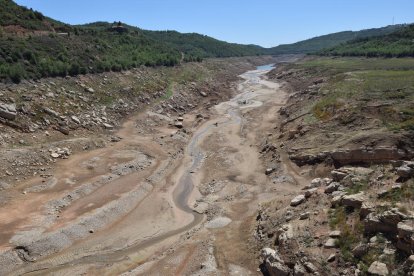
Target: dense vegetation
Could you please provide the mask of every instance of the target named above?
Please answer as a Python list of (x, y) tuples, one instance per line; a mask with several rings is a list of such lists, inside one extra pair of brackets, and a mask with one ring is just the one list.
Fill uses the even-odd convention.
[(104, 22), (99, 22), (85, 25), (73, 26), (67, 25), (46, 17), (38, 12), (19, 6), (10, 0), (0, 0), (1, 9), (0, 14), (0, 81), (9, 81), (18, 82), (22, 79), (36, 79), (44, 77), (52, 77), (111, 71), (119, 71), (141, 66), (173, 66), (181, 62), (190, 61), (200, 61), (204, 58), (211, 57), (220, 57), (241, 56), (265, 54), (264, 49), (258, 46), (248, 45), (231, 44), (198, 34), (183, 34), (171, 31), (165, 32), (146, 31), (119, 23), (112, 24)]
[(149, 66), (162, 65), (172, 66), (179, 62), (181, 55), (178, 51), (139, 35), (133, 34), (117, 34), (101, 31), (82, 29), (78, 34), (60, 35), (55, 34), (26, 36), (22, 37), (9, 36), (0, 38), (0, 78), (4, 80), (8, 78), (18, 83), (22, 78), (38, 78), (52, 76), (52, 77), (109, 71), (119, 71), (143, 65)]
[[(33, 79), (110, 71), (119, 71), (141, 66), (173, 66), (182, 62), (195, 61), (200, 61), (205, 58), (218, 57), (247, 56), (271, 54), (284, 54), (307, 53), (315, 52), (327, 47), (340, 46), (321, 52), (327, 55), (336, 55), (399, 56), (413, 55), (412, 39), (413, 33), (413, 28), (404, 28), (400, 25), (390, 26), (384, 28), (364, 30), (357, 32), (342, 32), (318, 37), (292, 44), (267, 49), (254, 45), (243, 45), (223, 42), (210, 37), (194, 33), (184, 34), (173, 31), (148, 31), (119, 23), (98, 22), (84, 25), (71, 26), (44, 16), (39, 12), (19, 6), (11, 0), (0, 0), (0, 69), (0, 81), (8, 81), (19, 82), (23, 79)], [(344, 43), (355, 38), (359, 40), (348, 43)], [(392, 34), (396, 30), (401, 30)]]
[(355, 56), (378, 57), (414, 57), (414, 24), (403, 27), (390, 34), (353, 40), (343, 44), (318, 52), (322, 55), (345, 56)]
[(295, 43), (291, 44), (280, 45), (276, 47), (269, 49), (270, 54), (303, 54), (316, 52), (326, 48), (330, 48), (355, 39), (361, 39), (376, 36), (384, 35), (389, 34), (403, 27), (402, 25), (394, 25), (386, 27), (370, 29), (359, 31), (347, 31), (330, 34), (317, 37)]
[(188, 34), (184, 34), (174, 31), (145, 31), (146, 36), (158, 41), (162, 41), (172, 47), (176, 47), (177, 48), (191, 57), (201, 58), (214, 57), (221, 57), (244, 56), (248, 55), (250, 56), (266, 54), (266, 49), (260, 47), (255, 45), (243, 45), (223, 42), (207, 36), (194, 33)]
[(27, 29), (32, 30), (50, 30), (50, 27), (44, 23), (44, 16), (39, 12), (16, 5), (12, 1), (8, 0), (0, 0), (0, 7), (1, 5), (0, 14), (0, 26), (20, 26)]

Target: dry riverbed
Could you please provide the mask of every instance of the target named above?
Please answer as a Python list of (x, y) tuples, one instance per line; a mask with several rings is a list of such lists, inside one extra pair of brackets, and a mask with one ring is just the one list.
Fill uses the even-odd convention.
[(196, 273), (203, 275), (222, 273), (236, 275), (257, 275), (258, 262), (254, 257), (257, 253), (251, 236), (259, 203), (275, 197), (284, 197), (291, 194), (303, 179), (295, 170), (293, 165), (286, 161), (286, 185), (282, 187), (276, 186), (265, 174), (270, 168), (264, 167), (260, 158), (259, 147), (268, 136), (267, 131), (278, 124), (277, 112), (286, 102), (287, 96), (280, 84), (268, 81), (265, 76), (271, 67), (264, 67), (243, 74), (231, 100), (210, 106), (202, 106), (177, 118), (175, 122), (154, 108), (127, 120), (116, 135), (119, 141), (102, 148), (73, 155), (68, 159), (58, 162), (51, 178), (45, 181), (40, 177), (21, 182), (13, 188), (8, 204), (0, 209), (0, 221), (4, 230), (0, 242), (2, 252), (0, 258), (3, 273), (38, 275), (52, 274), (56, 275), (95, 274), (116, 275), (123, 273), (133, 275), (184, 275)]

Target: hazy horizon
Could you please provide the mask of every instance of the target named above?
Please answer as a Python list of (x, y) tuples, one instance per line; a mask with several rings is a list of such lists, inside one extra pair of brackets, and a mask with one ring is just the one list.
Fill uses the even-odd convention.
[(356, 0), (332, 3), (326, 0), (308, 1), (298, 0), (287, 3), (279, 1), (261, 0), (250, 3), (231, 0), (224, 2), (213, 0), (206, 2), (191, 2), (187, 0), (168, 1), (164, 0), (143, 1), (125, 0), (114, 1), (100, 0), (79, 1), (79, 0), (67, 1), (17, 0), (16, 3), (40, 11), (45, 15), (68, 24), (82, 24), (100, 21), (119, 21), (148, 30), (174, 30), (186, 33), (199, 33), (232, 43), (253, 44), (269, 47), (290, 43), (335, 32), (376, 28), (393, 24), (401, 24), (414, 22), (414, 16), (411, 12), (414, 8), (414, 2), (406, 0), (388, 1), (383, 0), (377, 1), (368, 0), (362, 3)]

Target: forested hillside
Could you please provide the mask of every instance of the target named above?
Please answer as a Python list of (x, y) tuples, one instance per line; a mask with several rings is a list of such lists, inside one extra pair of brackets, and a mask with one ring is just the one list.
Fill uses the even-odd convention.
[(358, 31), (347, 31), (330, 34), (317, 37), (295, 43), (291, 44), (280, 45), (276, 47), (269, 49), (270, 54), (294, 54), (292, 53), (302, 54), (311, 53), (319, 51), (323, 49), (333, 47), (354, 39), (364, 38), (376, 36), (389, 34), (403, 27), (402, 25), (392, 25), (387, 27), (379, 28), (369, 29)]
[(401, 57), (414, 56), (414, 24), (404, 27), (390, 34), (354, 40), (319, 52), (321, 55), (344, 56), (356, 56), (379, 57)]
[(182, 62), (199, 61), (205, 58), (243, 56), (316, 53), (327, 55), (401, 56), (408, 56), (413, 55), (412, 41), (413, 37), (413, 26), (407, 27), (403, 25), (395, 25), (382, 28), (364, 30), (355, 32), (351, 31), (341, 32), (317, 37), (292, 44), (282, 45), (272, 48), (266, 49), (256, 45), (244, 45), (224, 42), (207, 36), (194, 33), (185, 34), (174, 31), (149, 31), (117, 22), (112, 23), (104, 22), (97, 22), (89, 24), (72, 26), (44, 16), (39, 12), (19, 6), (11, 0), (0, 0), (0, 82), (19, 82), (23, 79), (38, 79), (44, 77), (51, 77), (125, 70), (140, 66), (173, 66)]
[(220, 57), (243, 56), (250, 55), (250, 56), (266, 54), (266, 49), (255, 45), (244, 45), (232, 43), (228, 43), (203, 35), (198, 34), (196, 33), (184, 34), (174, 31), (145, 31), (145, 34), (149, 37), (155, 40), (164, 42), (172, 47), (176, 47), (181, 51), (192, 57), (202, 58), (209, 57)]
[(199, 61), (207, 57), (220, 57), (241, 56), (266, 54), (262, 47), (254, 46), (231, 44), (198, 34), (181, 34), (177, 32), (160, 32), (146, 31), (117, 22), (112, 24), (104, 22), (75, 26), (65, 24), (46, 17), (39, 12), (19, 6), (10, 0), (0, 0), (0, 74), (0, 80), (18, 82), (23, 79), (32, 79), (109, 71), (118, 71), (140, 66), (173, 66), (181, 62), (190, 61)]

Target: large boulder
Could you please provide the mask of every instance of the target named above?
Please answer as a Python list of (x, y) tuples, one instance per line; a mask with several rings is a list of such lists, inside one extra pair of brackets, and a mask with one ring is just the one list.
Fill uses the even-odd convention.
[(280, 228), (278, 230), (276, 234), (276, 243), (279, 245), (283, 245), (287, 243), (288, 241), (294, 237), (294, 234), (292, 225), (288, 224), (284, 225)]
[(290, 205), (294, 207), (299, 205), (306, 201), (306, 199), (305, 195), (299, 195), (297, 196), (291, 200), (291, 201)]
[(285, 265), (284, 261), (283, 261), (275, 250), (268, 248), (263, 248), (261, 254), (264, 260), (264, 262), (266, 269), (270, 276), (287, 276), (289, 275), (291, 271), (289, 267)]
[(402, 221), (403, 217), (398, 213), (391, 211), (386, 211), (381, 214), (370, 213), (364, 220), (364, 224), (365, 232), (369, 234), (374, 234), (379, 232), (384, 233), (396, 235), (398, 231), (397, 224)]
[(404, 252), (408, 254), (412, 253), (414, 249), (414, 242), (413, 244), (414, 236), (414, 221), (402, 221), (398, 223), (397, 227), (398, 233), (397, 248)]
[(375, 205), (373, 203), (367, 202), (363, 202), (363, 203), (360, 209), (360, 216), (362, 219), (366, 218), (369, 214), (374, 212), (375, 210)]
[(357, 209), (361, 208), (362, 205), (366, 199), (364, 192), (360, 192), (360, 193), (349, 195), (342, 197), (341, 204), (345, 206), (350, 207)]
[(337, 191), (340, 186), (340, 183), (336, 182), (333, 182), (331, 183), (326, 187), (324, 192), (328, 194), (333, 193), (335, 191)]
[(387, 267), (386, 264), (376, 261), (370, 265), (370, 266), (368, 270), (368, 274), (374, 276), (385, 276), (389, 275), (389, 272)]
[(370, 247), (370, 244), (360, 243), (352, 249), (352, 254), (357, 258), (361, 258), (369, 251)]
[(334, 181), (338, 181), (338, 182), (340, 181), (348, 175), (348, 172), (341, 170), (333, 170), (332, 172), (331, 170), (331, 175)]
[(414, 162), (411, 162), (405, 161), (401, 166), (396, 169), (396, 171), (397, 175), (403, 178), (409, 178), (413, 176), (414, 176)]
[(17, 114), (16, 108), (15, 104), (7, 104), (0, 102), (0, 117), (5, 118), (3, 119), (13, 120), (16, 118)]
[(297, 262), (294, 267), (294, 275), (297, 276), (304, 276), (308, 273), (307, 272), (305, 268), (301, 263)]
[(305, 262), (304, 265), (306, 269), (309, 273), (315, 274), (317, 271), (317, 269), (315, 265), (310, 262)]

